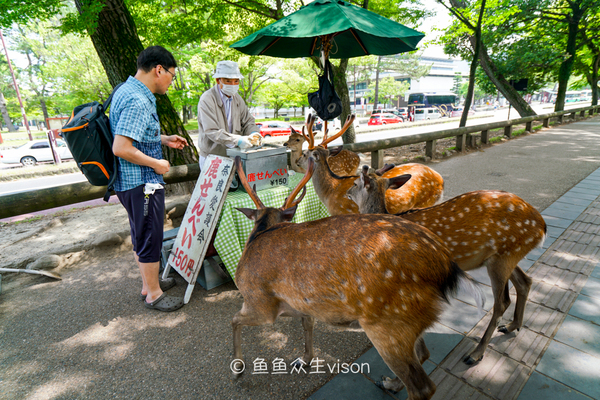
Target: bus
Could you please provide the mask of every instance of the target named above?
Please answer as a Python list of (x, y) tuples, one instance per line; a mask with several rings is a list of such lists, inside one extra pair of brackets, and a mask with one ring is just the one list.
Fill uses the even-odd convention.
[(581, 101), (581, 98), (582, 92), (578, 91), (567, 91), (565, 95), (565, 103), (573, 102), (577, 102)]
[(416, 108), (421, 108), (423, 107), (428, 108), (433, 107), (438, 108), (443, 115), (445, 115), (452, 111), (454, 107), (459, 101), (459, 96), (451, 92), (422, 92), (418, 93), (411, 93), (408, 97), (408, 106), (413, 106)]

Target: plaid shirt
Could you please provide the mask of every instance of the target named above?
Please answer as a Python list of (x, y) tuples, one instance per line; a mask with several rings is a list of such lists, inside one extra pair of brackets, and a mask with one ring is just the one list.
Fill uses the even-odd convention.
[[(156, 159), (163, 159), (161, 144), (160, 125), (156, 109), (156, 100), (154, 95), (145, 85), (131, 75), (126, 82), (115, 93), (110, 106), (110, 125), (113, 136), (120, 135), (133, 139), (133, 146), (145, 154)], [(147, 183), (165, 183), (161, 175), (156, 174), (152, 168), (135, 164), (118, 157), (118, 172), (114, 191), (126, 191)]]

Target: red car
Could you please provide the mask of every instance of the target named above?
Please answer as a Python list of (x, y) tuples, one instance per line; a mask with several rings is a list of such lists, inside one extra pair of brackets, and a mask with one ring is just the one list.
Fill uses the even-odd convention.
[(266, 137), (279, 136), (283, 136), (290, 135), (292, 131), (290, 124), (284, 122), (276, 121), (264, 121), (255, 124), (259, 127), (261, 136)]
[(368, 125), (383, 125), (403, 122), (402, 118), (399, 116), (394, 114), (388, 113), (382, 113), (380, 114), (376, 114), (371, 116), (368, 122)]

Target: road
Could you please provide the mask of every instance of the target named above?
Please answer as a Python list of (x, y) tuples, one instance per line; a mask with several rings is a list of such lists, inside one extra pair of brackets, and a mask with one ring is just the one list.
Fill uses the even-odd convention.
[(73, 173), (54, 176), (48, 176), (40, 178), (26, 179), (15, 181), (0, 183), (0, 196), (22, 192), (41, 189), (86, 181), (86, 179), (84, 175), (80, 173)]

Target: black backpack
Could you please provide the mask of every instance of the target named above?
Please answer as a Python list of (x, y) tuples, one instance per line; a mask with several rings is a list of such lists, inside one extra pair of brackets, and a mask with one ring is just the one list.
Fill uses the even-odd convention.
[(71, 117), (61, 130), (61, 134), (68, 146), (76, 163), (89, 182), (95, 186), (108, 186), (107, 191), (103, 200), (107, 202), (113, 190), (117, 172), (117, 160), (112, 151), (113, 138), (110, 128), (109, 118), (105, 114), (106, 110), (110, 105), (113, 95), (123, 82), (115, 87), (108, 99), (102, 105), (96, 101), (78, 106), (74, 109)]
[[(325, 121), (331, 120), (339, 116), (342, 111), (342, 102), (335, 91), (333, 83), (333, 72), (331, 64), (327, 59), (325, 65), (325, 71), (323, 75), (319, 76), (319, 90), (308, 94), (309, 105), (313, 108), (319, 117)], [(328, 80), (328, 73), (330, 78)]]

